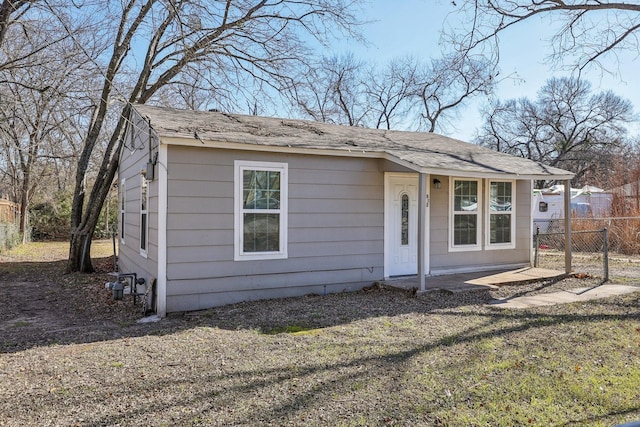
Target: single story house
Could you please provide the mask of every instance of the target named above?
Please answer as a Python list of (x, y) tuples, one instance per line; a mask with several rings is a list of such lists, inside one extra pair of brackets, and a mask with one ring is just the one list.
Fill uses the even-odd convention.
[(371, 283), (396, 276), (416, 275), (423, 288), (425, 276), (467, 271), (529, 266), (532, 259), (532, 180), (570, 180), (572, 173), (432, 133), (379, 130), (306, 121), (212, 112), (188, 111), (144, 105), (133, 105), (119, 167), (119, 270), (145, 279), (147, 284), (155, 283), (154, 299), (157, 313), (194, 310), (243, 301), (359, 289)]

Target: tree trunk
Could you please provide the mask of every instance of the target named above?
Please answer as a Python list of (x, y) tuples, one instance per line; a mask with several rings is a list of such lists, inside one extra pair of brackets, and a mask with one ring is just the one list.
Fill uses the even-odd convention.
[(77, 271), (90, 273), (95, 271), (93, 267), (90, 254), (92, 235), (84, 230), (74, 233), (72, 233), (70, 241), (70, 248), (68, 266), (68, 271)]
[[(297, 67), (305, 68), (308, 54), (305, 37), (297, 34), (297, 29), (321, 41), (330, 40), (334, 25), (348, 33), (359, 37), (356, 27), (360, 22), (348, 6), (349, 2), (338, 0), (317, 0), (302, 2), (287, 0), (273, 3), (263, 0), (252, 2), (224, 2), (226, 6), (207, 7), (211, 2), (201, 0), (169, 2), (171, 7), (158, 0), (130, 1), (122, 2), (120, 20), (105, 22), (108, 27), (106, 34), (113, 34), (113, 50), (110, 57), (105, 45), (100, 57), (108, 61), (101, 73), (104, 78), (99, 99), (95, 99), (95, 107), (77, 164), (76, 178), (71, 215), (71, 243), (68, 266), (69, 271), (87, 271), (92, 269), (87, 253), (90, 245), (84, 243), (92, 236), (98, 221), (98, 214), (107, 196), (117, 169), (119, 155), (123, 143), (122, 139), (132, 103), (144, 104), (163, 88), (178, 81), (180, 75), (196, 64), (222, 70), (229, 66), (239, 75), (273, 88), (288, 87), (296, 83)], [(94, 147), (106, 137), (111, 134), (86, 203), (82, 203), (87, 178), (93, 178)], [(114, 83), (128, 75), (133, 83), (128, 96), (119, 92), (113, 97)], [(116, 106), (112, 106), (112, 102), (123, 98), (127, 100), (115, 129), (111, 132), (111, 118), (115, 118)], [(185, 24), (181, 18), (200, 11), (204, 12), (200, 23), (196, 26)], [(127, 66), (133, 60), (142, 67), (131, 68)], [(45, 8), (56, 15), (55, 9), (47, 3)], [(146, 50), (144, 60), (139, 54)], [(143, 38), (147, 45), (138, 43)]]
[(19, 231), (22, 236), (22, 243), (26, 243), (28, 236), (26, 232), (27, 225), (29, 197), (30, 179), (30, 174), (27, 170), (24, 174), (21, 191), (20, 204), (20, 210)]
[[(91, 240), (98, 224), (101, 211), (110, 189), (118, 168), (119, 156), (123, 144), (122, 137), (127, 115), (123, 114), (112, 137), (111, 141), (101, 167), (102, 173), (97, 177), (90, 194), (85, 208), (84, 200), (85, 192), (84, 187), (76, 189), (76, 195), (73, 201), (72, 212), (76, 213), (72, 216), (70, 248), (67, 270), (89, 273), (94, 271), (90, 256)], [(124, 110), (128, 114), (128, 107)]]
[(27, 190), (23, 187), (20, 202), (20, 212), (19, 231), (24, 234), (27, 223), (28, 198)]

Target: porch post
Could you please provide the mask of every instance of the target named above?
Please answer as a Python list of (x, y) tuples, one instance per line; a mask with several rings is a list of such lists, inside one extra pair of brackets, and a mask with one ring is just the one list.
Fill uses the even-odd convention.
[(572, 247), (571, 224), (571, 180), (565, 180), (564, 185), (564, 207), (565, 217), (564, 221), (565, 235), (565, 273), (570, 275), (572, 268)]
[(418, 259), (417, 271), (420, 291), (426, 291), (425, 282), (425, 277), (426, 273), (425, 268), (425, 249), (426, 227), (426, 206), (427, 202), (426, 195), (427, 188), (426, 187), (426, 174), (422, 173), (419, 173), (418, 200), (418, 240), (417, 255)]

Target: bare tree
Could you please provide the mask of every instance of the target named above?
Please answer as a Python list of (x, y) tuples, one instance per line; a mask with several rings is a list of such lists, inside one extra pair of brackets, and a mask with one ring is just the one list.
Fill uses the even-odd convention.
[(1, 47), (10, 26), (18, 20), (28, 9), (33, 0), (3, 0), (0, 4), (0, 45)]
[(623, 142), (626, 132), (626, 124), (633, 120), (633, 109), (631, 103), (609, 91), (592, 94), (589, 82), (573, 78), (551, 78), (540, 91), (536, 100), (532, 101), (525, 98), (503, 102), (496, 101), (486, 113), (486, 120), (476, 142), (497, 150), (570, 170), (576, 173), (575, 182), (579, 182), (586, 177), (606, 168)]
[[(79, 143), (78, 134), (71, 131), (70, 124), (74, 120), (71, 105), (78, 103), (73, 99), (75, 79), (83, 76), (77, 72), (84, 66), (73, 54), (73, 45), (59, 43), (41, 51), (31, 59), (37, 59), (38, 66), (12, 67), (0, 71), (0, 78), (4, 81), (0, 93), (3, 101), (0, 105), (0, 143), (3, 148), (1, 155), (3, 164), (1, 179), (12, 189), (13, 198), (19, 202), (21, 208), (20, 231), (24, 233), (27, 223), (28, 207), (37, 188), (46, 185), (53, 176), (59, 160), (74, 158), (74, 143)], [(21, 50), (28, 52), (36, 51), (46, 34), (34, 34), (21, 39), (13, 38), (5, 44), (16, 51)]]
[(388, 129), (413, 126), (431, 132), (446, 126), (447, 120), (451, 120), (468, 99), (479, 94), (489, 95), (493, 90), (496, 72), (490, 61), (456, 54), (451, 54), (425, 64), (411, 57), (393, 59), (381, 69), (356, 60), (350, 55), (339, 57), (325, 58), (313, 73), (308, 76), (305, 87), (296, 91), (296, 102), (304, 114), (319, 121)]
[[(0, 5), (1, 28), (0, 51), (6, 53), (0, 60), (0, 144), (3, 148), (1, 154), (0, 180), (4, 188), (21, 207), (20, 229), (25, 239), (29, 205), (38, 189), (46, 187), (53, 181), (58, 181), (74, 169), (68, 167), (68, 161), (75, 156), (73, 143), (78, 141), (78, 133), (71, 131), (70, 123), (78, 119), (77, 86), (76, 81), (82, 80), (87, 59), (83, 56), (74, 55), (78, 52), (69, 35), (61, 34), (54, 20), (43, 18), (42, 11), (34, 7), (40, 3), (34, 0), (5, 2)], [(67, 162), (67, 167), (59, 168), (61, 162)], [(85, 45), (88, 50), (91, 45), (88, 41)]]
[(419, 120), (420, 128), (425, 129), (429, 132), (435, 132), (437, 125), (443, 126), (443, 119), (448, 119), (460, 109), (466, 101), (478, 94), (488, 95), (493, 92), (497, 73), (491, 62), (483, 57), (476, 58), (466, 53), (462, 55), (456, 54), (445, 55), (440, 59), (432, 60), (428, 66), (422, 67), (416, 89), (413, 96), (419, 103), (415, 110)]
[(370, 77), (362, 83), (366, 86), (367, 99), (371, 106), (371, 126), (377, 128), (394, 129), (407, 125), (409, 112), (411, 108), (410, 98), (417, 92), (419, 73), (419, 68), (416, 60), (410, 57), (392, 59), (380, 73), (372, 72)]
[(176, 108), (182, 108), (192, 110), (212, 110), (231, 111), (238, 106), (228, 101), (234, 99), (233, 92), (233, 88), (219, 85), (216, 81), (210, 80), (207, 76), (207, 69), (199, 64), (191, 64), (176, 78), (172, 84), (159, 89), (155, 97), (159, 104)]
[(305, 78), (302, 84), (292, 87), (292, 99), (304, 116), (308, 116), (317, 121), (344, 124), (350, 126), (365, 126), (370, 106), (367, 102), (364, 83), (367, 65), (362, 61), (357, 60), (353, 54), (347, 54), (328, 57), (322, 57)]
[[(280, 91), (289, 90), (298, 83), (298, 75), (308, 71), (309, 37), (325, 44), (337, 32), (353, 34), (357, 24), (357, 1), (333, 0), (226, 1), (186, 0), (107, 0), (93, 3), (89, 0), (75, 8), (64, 9), (53, 7), (51, 0), (42, 0), (51, 14), (57, 17), (70, 35), (79, 20), (104, 18), (99, 23), (98, 34), (110, 42), (112, 49), (100, 66), (102, 78), (78, 162), (71, 218), (71, 240), (68, 269), (72, 271), (92, 271), (90, 244), (104, 201), (108, 194), (116, 172), (127, 118), (131, 103), (146, 103), (159, 96), (162, 89), (184, 78), (186, 71), (200, 73), (199, 78), (211, 82), (211, 90), (229, 94), (239, 99), (227, 101), (234, 104), (240, 102), (247, 88), (265, 87)], [(90, 185), (91, 164), (98, 148), (102, 155)], [(114, 127), (109, 126), (109, 117), (116, 117)], [(95, 13), (98, 6), (101, 14)]]
[(551, 62), (557, 65), (567, 65), (581, 70), (590, 65), (606, 70), (605, 59), (618, 63), (617, 53), (626, 50), (636, 53), (640, 50), (639, 38), (640, 22), (640, 5), (636, 2), (623, 2), (596, 0), (570, 1), (557, 0), (463, 0), (460, 7), (469, 25), (464, 31), (453, 38), (465, 48), (487, 48), (488, 44), (497, 50), (498, 38), (503, 32), (524, 22), (543, 17), (551, 18), (551, 27), (556, 29), (551, 41), (553, 47), (550, 56)]
[[(51, 24), (51, 17), (41, 9), (42, 0), (3, 0), (0, 4), (0, 71), (10, 68), (17, 68), (34, 67), (43, 65), (41, 53), (45, 52), (60, 42), (68, 38), (68, 34), (56, 30)], [(21, 47), (28, 46), (32, 49), (16, 48), (15, 39), (26, 42)], [(49, 0), (60, 2), (66, 5), (66, 0)], [(7, 47), (7, 40), (12, 40), (11, 47)]]

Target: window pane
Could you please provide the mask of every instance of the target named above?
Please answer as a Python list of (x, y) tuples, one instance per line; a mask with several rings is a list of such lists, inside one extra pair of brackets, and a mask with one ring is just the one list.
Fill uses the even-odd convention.
[(475, 245), (477, 242), (477, 215), (454, 215), (454, 245)]
[(280, 235), (279, 225), (280, 215), (276, 214), (249, 213), (245, 213), (244, 216), (243, 252), (276, 252), (280, 250), (279, 234)]
[(539, 212), (547, 212), (548, 210), (548, 203), (543, 201), (542, 201), (540, 202), (539, 203)]
[(499, 243), (511, 243), (511, 214), (490, 214), (490, 244)]
[(126, 233), (125, 234), (126, 208), (126, 182), (123, 178), (121, 181), (119, 190), (121, 199), (120, 200), (120, 238), (124, 241)]
[(147, 241), (147, 214), (142, 214), (141, 216), (141, 220), (140, 247), (143, 251), (147, 249), (146, 239)]
[(409, 245), (409, 198), (407, 194), (402, 195), (401, 212), (401, 245)]
[(478, 209), (477, 203), (478, 199), (478, 186), (476, 181), (462, 181), (456, 180), (454, 183), (454, 210), (458, 212), (463, 211), (477, 211)]
[(148, 201), (147, 192), (148, 187), (147, 184), (146, 179), (142, 178), (141, 189), (141, 210), (143, 211), (147, 210), (147, 199)]
[(512, 211), (512, 182), (490, 182), (490, 198), (489, 205), (491, 211)]
[(280, 205), (280, 172), (275, 171), (243, 170), (243, 209), (279, 209)]
[(243, 170), (243, 207), (246, 208), (253, 209), (255, 205), (255, 195), (256, 179), (255, 175), (256, 171), (248, 170)]

